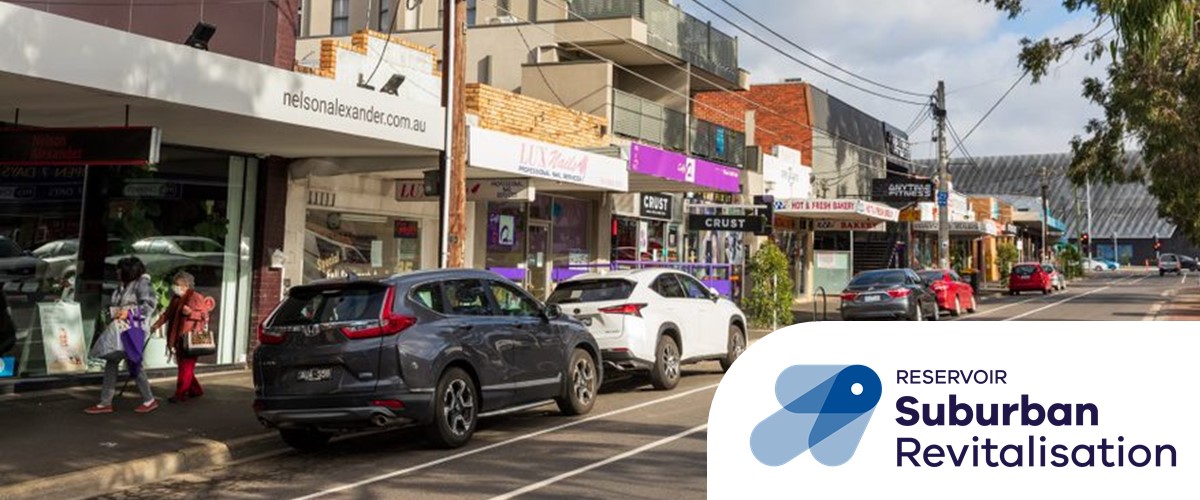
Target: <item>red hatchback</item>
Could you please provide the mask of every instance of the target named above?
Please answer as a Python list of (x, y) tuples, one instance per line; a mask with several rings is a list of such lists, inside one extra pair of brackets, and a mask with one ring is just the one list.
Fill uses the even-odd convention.
[(1042, 265), (1035, 263), (1021, 263), (1013, 266), (1009, 278), (1009, 295), (1016, 295), (1025, 291), (1040, 291), (1044, 294), (1050, 294), (1053, 290), (1054, 286), (1052, 276), (1046, 272)]
[(917, 273), (935, 294), (940, 309), (950, 312), (954, 316), (960, 316), (964, 310), (973, 313), (977, 310), (976, 298), (972, 286), (964, 281), (955, 271), (946, 269), (926, 270)]

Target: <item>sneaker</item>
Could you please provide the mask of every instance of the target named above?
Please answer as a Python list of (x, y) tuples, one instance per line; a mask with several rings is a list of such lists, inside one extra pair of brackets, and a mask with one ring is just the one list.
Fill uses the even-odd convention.
[(155, 399), (148, 403), (144, 403), (138, 406), (134, 411), (137, 413), (143, 414), (151, 412), (157, 409), (159, 406), (157, 399)]
[(93, 415), (104, 414), (108, 414), (113, 413), (113, 407), (110, 405), (95, 405), (84, 410), (85, 413)]

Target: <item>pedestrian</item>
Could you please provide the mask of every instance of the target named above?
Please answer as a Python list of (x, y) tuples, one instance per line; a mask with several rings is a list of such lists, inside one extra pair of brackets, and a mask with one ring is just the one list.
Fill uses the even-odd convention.
[(157, 409), (159, 405), (153, 393), (145, 372), (140, 365), (144, 338), (134, 343), (128, 342), (128, 333), (142, 328), (142, 321), (152, 316), (156, 308), (158, 299), (150, 278), (141, 260), (135, 257), (127, 257), (120, 260), (117, 265), (118, 288), (113, 293), (108, 311), (107, 326), (93, 345), (92, 356), (106, 360), (100, 403), (84, 410), (89, 414), (107, 414), (113, 412), (113, 401), (121, 362), (125, 361), (142, 397), (142, 402), (134, 411), (138, 413), (148, 413)]
[(181, 270), (173, 277), (172, 296), (169, 304), (149, 331), (156, 331), (166, 324), (167, 330), (167, 345), (168, 355), (175, 357), (178, 368), (177, 382), (175, 394), (168, 401), (174, 403), (183, 402), (203, 395), (203, 390), (195, 375), (195, 368), (198, 357), (195, 352), (188, 352), (185, 340), (189, 333), (201, 331), (207, 327), (210, 312), (214, 307), (213, 299), (205, 296), (194, 289), (195, 281), (193, 275)]

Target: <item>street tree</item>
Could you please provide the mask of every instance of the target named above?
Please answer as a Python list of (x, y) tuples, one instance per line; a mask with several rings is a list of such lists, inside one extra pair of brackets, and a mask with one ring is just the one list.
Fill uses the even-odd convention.
[[(1070, 141), (1074, 156), (1068, 175), (1077, 185), (1091, 180), (1106, 183), (1144, 182), (1159, 202), (1159, 215), (1176, 225), (1195, 245), (1200, 243), (1200, 163), (1200, 32), (1200, 0), (1062, 0), (1063, 7), (1070, 12), (1089, 12), (1095, 22), (1092, 30), (1066, 38), (1022, 39), (1019, 61), (1036, 85), (1059, 60), (1080, 49), (1091, 63), (1107, 65), (1104, 78), (1089, 77), (1082, 82), (1082, 95), (1103, 109), (1103, 117), (1090, 120), (1084, 127), (1085, 134)], [(979, 0), (1007, 13), (1011, 19), (1021, 15), (1028, 0)], [(1141, 154), (1142, 164), (1133, 168), (1127, 160), (1131, 154)]]

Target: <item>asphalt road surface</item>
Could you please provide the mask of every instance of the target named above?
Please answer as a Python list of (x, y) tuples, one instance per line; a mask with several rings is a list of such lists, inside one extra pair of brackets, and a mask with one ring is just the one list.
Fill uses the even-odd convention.
[[(419, 430), (413, 429), (344, 438), (318, 453), (279, 452), (249, 459), (221, 468), (189, 474), (105, 497), (116, 499), (185, 499), (208, 498), (251, 499), (389, 499), (606, 498), (705, 498), (706, 470), (706, 422), (711, 401), (722, 374), (716, 362), (691, 366), (677, 389), (664, 393), (626, 382), (611, 383), (590, 415), (572, 418), (560, 416), (553, 406), (482, 421), (473, 442), (459, 450), (438, 450), (427, 444)], [(1151, 320), (1173, 289), (1200, 284), (1200, 275), (1158, 277), (1154, 272), (1103, 273), (1072, 283), (1064, 293), (990, 297), (982, 301), (977, 313), (947, 320)]]

